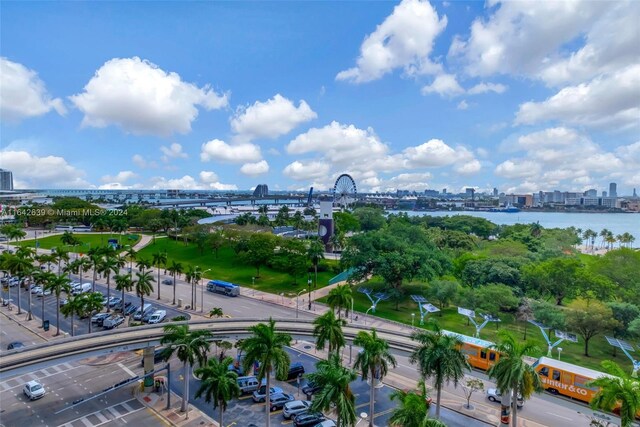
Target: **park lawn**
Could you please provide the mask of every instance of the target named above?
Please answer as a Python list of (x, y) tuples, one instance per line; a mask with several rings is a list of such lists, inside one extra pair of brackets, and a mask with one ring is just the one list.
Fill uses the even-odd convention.
[[(120, 244), (124, 246), (128, 245), (133, 246), (140, 240), (140, 236), (136, 234), (118, 236), (117, 234), (103, 233), (74, 233), (73, 235), (83, 243), (76, 246), (67, 246), (62, 244), (61, 239), (62, 235), (57, 235), (39, 238), (37, 240), (40, 249), (49, 249), (62, 247), (72, 252), (85, 253), (92, 247), (106, 246), (109, 238), (118, 239), (120, 236)], [(24, 240), (17, 243), (18, 246), (22, 246), (35, 247), (36, 239)], [(135, 237), (132, 240), (129, 236)]]
[[(631, 362), (621, 351), (617, 351), (617, 357), (613, 357), (613, 349), (606, 341), (603, 335), (598, 335), (590, 340), (589, 351), (590, 357), (584, 356), (584, 342), (580, 336), (578, 344), (564, 341), (558, 346), (562, 349), (561, 360), (581, 366), (601, 371), (600, 362), (604, 360), (613, 360), (629, 373), (632, 368)], [(409, 296), (413, 294), (422, 294), (420, 284), (413, 284), (404, 286), (405, 295), (400, 301), (396, 311), (396, 302), (391, 300), (381, 301), (377, 306), (375, 316), (410, 325), (412, 324), (412, 313), (415, 313), (415, 326), (419, 327), (420, 314), (417, 304)], [(471, 336), (475, 335), (475, 326), (467, 324), (467, 318), (458, 314), (456, 306), (450, 306), (439, 312), (425, 316), (425, 323), (429, 317), (435, 318), (443, 329)], [(498, 341), (497, 332), (502, 329), (511, 330), (519, 339), (524, 340), (525, 322), (516, 322), (513, 315), (508, 313), (501, 313), (501, 323), (489, 323), (481, 330), (480, 338), (494, 342)], [(544, 356), (547, 352), (547, 345), (538, 328), (533, 325), (527, 323), (527, 340), (536, 344), (542, 350), (534, 356)], [(371, 307), (371, 303), (367, 296), (354, 290), (354, 312), (364, 313)], [(383, 284), (375, 278), (365, 285), (374, 289), (380, 289)], [(557, 346), (553, 351), (553, 357), (558, 358)], [(318, 301), (326, 303), (326, 296)]]
[[(294, 296), (303, 289), (307, 288), (307, 275), (297, 278), (297, 285), (294, 284), (294, 278), (289, 274), (274, 270), (266, 266), (260, 268), (260, 277), (252, 281), (252, 278), (256, 276), (256, 270), (253, 266), (243, 263), (230, 246), (226, 245), (220, 248), (217, 259), (213, 250), (207, 249), (200, 253), (196, 245), (192, 243), (185, 243), (169, 238), (158, 239), (139, 251), (138, 256), (151, 260), (153, 253), (166, 251), (168, 260), (167, 266), (173, 261), (180, 262), (183, 266), (183, 270), (189, 265), (194, 267), (199, 266), (203, 271), (211, 268), (210, 272), (205, 273), (206, 278), (227, 281), (246, 287), (266, 292), (288, 296)], [(318, 272), (318, 289), (328, 285), (329, 280), (336, 275), (329, 271), (326, 272)], [(324, 261), (330, 263), (334, 261)]]

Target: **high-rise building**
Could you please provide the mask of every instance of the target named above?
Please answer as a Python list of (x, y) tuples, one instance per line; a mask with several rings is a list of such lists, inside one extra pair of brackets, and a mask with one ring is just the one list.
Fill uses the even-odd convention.
[(587, 197), (597, 197), (597, 190), (595, 189), (590, 189), (586, 191), (585, 190), (584, 195)]
[(617, 184), (612, 182), (612, 183), (609, 184), (609, 197), (617, 197)]
[(465, 191), (465, 197), (467, 198), (471, 198), (469, 199), (474, 200), (475, 190), (474, 188), (466, 188)]
[(607, 191), (602, 191), (602, 197), (605, 197), (605, 199), (608, 195)]
[(12, 172), (4, 169), (0, 169), (0, 190), (11, 191), (14, 189), (13, 185), (13, 181)]
[(499, 194), (498, 189), (494, 187), (493, 190), (493, 196), (498, 196)]

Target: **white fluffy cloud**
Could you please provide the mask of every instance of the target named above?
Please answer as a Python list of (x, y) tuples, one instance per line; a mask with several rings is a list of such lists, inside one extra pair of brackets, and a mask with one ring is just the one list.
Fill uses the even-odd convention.
[(266, 160), (261, 160), (263, 161), (252, 163), (246, 163), (240, 168), (240, 172), (246, 175), (255, 176), (263, 174), (269, 172), (269, 165)]
[(480, 164), (476, 161), (472, 152), (461, 146), (453, 148), (440, 139), (432, 139), (422, 144), (406, 148), (402, 153), (403, 161), (406, 167), (411, 168), (424, 168), (441, 167), (454, 165), (457, 172), (467, 174), (474, 173), (480, 170)]
[(456, 108), (459, 110), (466, 110), (469, 108), (469, 104), (465, 101), (467, 100), (463, 100), (459, 102)]
[(121, 171), (114, 176), (106, 175), (101, 178), (102, 183), (114, 183), (123, 184), (127, 181), (136, 178), (138, 175), (132, 171)]
[(168, 162), (172, 158), (188, 158), (188, 155), (182, 151), (182, 145), (177, 143), (172, 143), (169, 147), (161, 146), (160, 149), (163, 154), (162, 159), (164, 162)]
[(477, 84), (468, 90), (467, 93), (471, 95), (482, 94), (490, 92), (494, 92), (498, 94), (504, 93), (508, 87), (502, 84), (488, 83), (482, 82)]
[(16, 122), (26, 118), (38, 116), (48, 113), (53, 109), (63, 116), (67, 111), (59, 98), (52, 99), (47, 90), (43, 81), (38, 77), (37, 73), (21, 64), (13, 62), (4, 57), (0, 57), (0, 117), (2, 121)]
[(191, 129), (191, 124), (198, 116), (197, 105), (208, 110), (223, 108), (228, 104), (227, 94), (220, 95), (208, 86), (200, 88), (193, 84), (184, 82), (176, 72), (166, 72), (151, 62), (134, 57), (132, 58), (113, 58), (101, 66), (84, 88), (84, 92), (69, 97), (77, 108), (84, 113), (82, 125), (102, 128), (112, 124), (120, 127), (124, 130), (136, 134), (146, 134), (166, 136), (176, 133), (188, 133)]
[(209, 171), (201, 171), (199, 175), (200, 182), (189, 175), (185, 175), (180, 178), (174, 178), (168, 179), (164, 177), (152, 177), (150, 187), (153, 189), (189, 189), (194, 190), (198, 189), (229, 190), (237, 190), (236, 186), (232, 184), (223, 184), (219, 182), (216, 173)]
[(434, 40), (445, 28), (447, 24), (446, 16), (439, 18), (437, 12), (428, 1), (414, 0), (404, 0), (394, 8), (393, 13), (385, 19), (383, 23), (378, 26), (375, 31), (366, 37), (360, 49), (360, 55), (356, 61), (357, 66), (337, 73), (336, 79), (349, 81), (355, 83), (363, 83), (378, 79), (398, 68), (402, 68), (406, 74), (435, 74), (441, 69), (441, 65), (433, 63), (429, 57), (433, 48)]
[(455, 75), (449, 74), (439, 74), (431, 84), (423, 87), (421, 91), (423, 95), (434, 93), (444, 97), (453, 97), (465, 93), (465, 91), (457, 81)]
[(2, 163), (2, 167), (12, 171), (13, 175), (15, 188), (34, 189), (67, 188), (88, 188), (93, 187), (85, 179), (85, 172), (76, 168), (68, 163), (64, 158), (57, 156), (37, 156), (25, 151), (1, 151), (0, 156)]
[(134, 154), (132, 157), (132, 162), (137, 166), (142, 169), (151, 168), (155, 168), (159, 165), (154, 161), (149, 161), (145, 159), (142, 155), (138, 154)]
[(215, 139), (204, 143), (201, 148), (201, 154), (200, 156), (202, 161), (219, 161), (233, 163), (255, 162), (261, 160), (261, 152), (259, 146), (249, 143), (245, 143), (234, 145), (228, 144), (221, 140)]
[(298, 181), (311, 180), (326, 180), (327, 176), (331, 170), (331, 166), (327, 163), (318, 161), (307, 161), (309, 162), (294, 161), (285, 167), (283, 171), (284, 175), (290, 178)]
[(277, 93), (274, 97), (264, 102), (257, 101), (252, 105), (248, 107), (239, 109), (231, 120), (231, 128), (236, 134), (236, 139), (240, 141), (247, 142), (257, 138), (268, 138), (272, 139), (288, 133), (293, 129), (301, 124), (314, 119), (318, 116), (304, 100), (300, 100), (298, 107), (290, 100)]
[(516, 124), (530, 124), (548, 121), (557, 121), (569, 124), (601, 128), (617, 129), (636, 128), (640, 125), (640, 65), (633, 65), (610, 75), (598, 77), (589, 82), (574, 86), (565, 87), (553, 96), (542, 102), (527, 102), (520, 105), (515, 120)]

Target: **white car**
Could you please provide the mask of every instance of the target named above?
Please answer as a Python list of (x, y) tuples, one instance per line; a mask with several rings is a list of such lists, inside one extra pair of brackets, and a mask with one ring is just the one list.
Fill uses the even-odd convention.
[(38, 285), (39, 286), (32, 286), (30, 289), (30, 293), (33, 294), (39, 294), (37, 293), (42, 292), (42, 287)]
[[(501, 403), (502, 399), (502, 396), (501, 391), (495, 388), (491, 388), (487, 390), (487, 397), (489, 401), (494, 402)], [(524, 405), (524, 400), (522, 396), (518, 396), (517, 403), (517, 407), (521, 409)]]
[(52, 293), (51, 289), (46, 289), (40, 288), (38, 292), (37, 291), (36, 296), (43, 297), (41, 296), (51, 295)]
[(148, 323), (150, 324), (154, 324), (161, 323), (166, 317), (166, 311), (164, 310), (156, 310), (150, 317)]
[(35, 400), (40, 398), (45, 395), (45, 390), (43, 386), (39, 382), (35, 381), (28, 381), (23, 388), (23, 393), (31, 400)]
[(287, 402), (283, 407), (283, 417), (286, 419), (290, 419), (303, 412), (307, 412), (311, 405), (311, 401), (295, 400), (296, 401)]

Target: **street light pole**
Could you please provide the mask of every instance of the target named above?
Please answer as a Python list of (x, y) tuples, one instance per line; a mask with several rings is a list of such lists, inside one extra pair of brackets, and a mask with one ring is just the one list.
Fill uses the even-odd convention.
[(298, 318), (299, 300), (299, 298), (300, 294), (307, 291), (308, 290), (304, 289), (297, 294), (296, 299), (296, 319)]
[(353, 319), (354, 305), (354, 300), (352, 297), (351, 306), (351, 323), (353, 323)]
[(203, 299), (204, 291), (204, 286), (202, 282), (202, 279), (204, 279), (204, 274), (212, 269), (207, 269), (202, 273), (201, 280), (201, 313), (205, 312), (204, 311), (204, 297)]
[(308, 309), (310, 312), (312, 307), (311, 296), (311, 292), (312, 280), (310, 274), (308, 274), (308, 282), (307, 280), (308, 286), (308, 292), (309, 290), (308, 298), (309, 296), (308, 305)]

